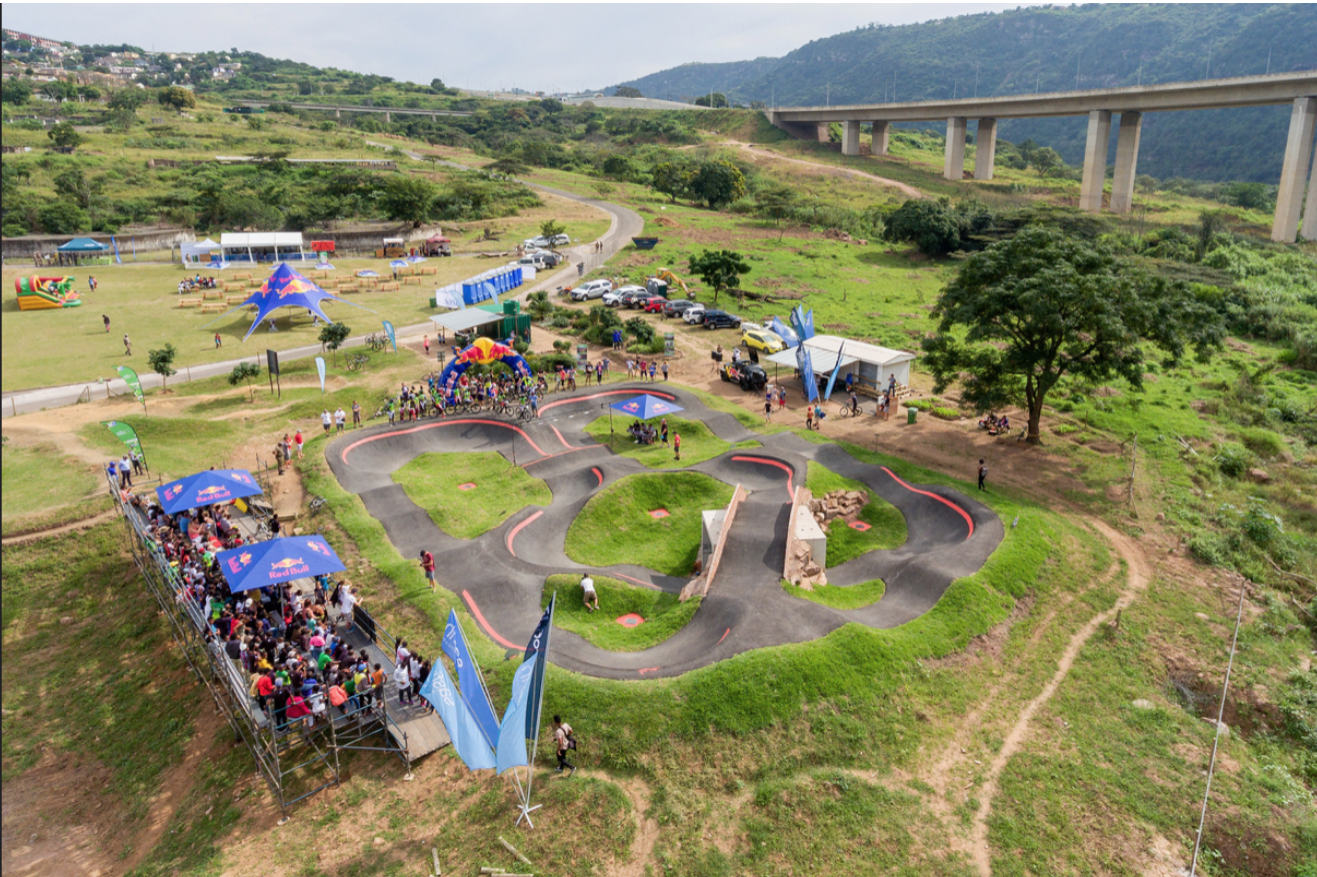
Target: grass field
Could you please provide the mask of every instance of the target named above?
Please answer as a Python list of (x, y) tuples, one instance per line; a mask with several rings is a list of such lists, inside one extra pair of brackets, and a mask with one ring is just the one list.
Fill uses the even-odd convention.
[[(392, 473), (393, 480), (402, 486), (413, 502), (426, 511), (437, 526), (446, 533), (462, 539), (473, 539), (494, 528), (528, 505), (549, 505), (553, 494), (544, 482), (512, 464), (496, 451), (475, 453), (424, 453)], [(465, 484), (474, 484), (475, 488), (461, 489)]]
[[(688, 575), (699, 552), (703, 511), (725, 507), (731, 499), (734, 488), (700, 473), (675, 472), (661, 475), (631, 475), (611, 485), (590, 499), (568, 531), (565, 544), (566, 555), (577, 562), (594, 566), (637, 564), (668, 575)], [(650, 512), (662, 509), (668, 511), (667, 517), (655, 518)]]
[(806, 487), (818, 498), (833, 490), (863, 491), (869, 498), (858, 515), (858, 520), (870, 525), (870, 529), (862, 531), (847, 526), (844, 521), (834, 520), (827, 527), (827, 567), (832, 568), (871, 550), (896, 548), (903, 544), (908, 536), (904, 516), (893, 506), (875, 495), (860, 482), (836, 474), (812, 461), (808, 463)]
[[(556, 626), (579, 635), (594, 645), (612, 651), (626, 652), (642, 650), (663, 642), (683, 627), (694, 615), (700, 603), (699, 596), (682, 603), (674, 595), (638, 586), (604, 576), (593, 577), (600, 608), (592, 613), (585, 608), (579, 574), (551, 575), (546, 581), (542, 603), (546, 608), (551, 595), (556, 592), (559, 598), (554, 617)], [(619, 623), (616, 618), (633, 613), (644, 619), (643, 623), (630, 628)]]
[[(634, 459), (651, 468), (666, 469), (684, 468), (718, 456), (731, 448), (731, 444), (717, 437), (703, 422), (671, 416), (666, 418), (670, 432), (669, 443), (678, 433), (681, 437), (681, 459), (676, 461), (671, 443), (666, 446), (657, 440), (651, 445), (642, 445), (635, 442), (626, 430), (634, 419), (618, 413), (611, 418), (604, 414), (586, 426), (585, 432), (601, 444), (607, 445), (614, 453)], [(660, 426), (656, 419), (648, 422), (657, 430)]]
[(74, 457), (63, 455), (54, 446), (16, 447), (6, 444), (2, 452), (4, 489), (0, 493), (4, 532), (8, 534), (36, 528), (36, 522), (46, 526), (80, 517), (94, 505), (101, 505), (88, 497), (99, 485), (98, 474)]

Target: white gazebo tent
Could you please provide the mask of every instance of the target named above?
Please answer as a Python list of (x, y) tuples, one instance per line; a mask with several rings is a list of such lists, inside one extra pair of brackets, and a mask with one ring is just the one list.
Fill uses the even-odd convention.
[(199, 242), (180, 242), (181, 261), (185, 264), (211, 261), (211, 252), (222, 251), (222, 245), (208, 238)]
[[(890, 376), (895, 376), (898, 387), (905, 387), (909, 385), (911, 364), (916, 357), (913, 353), (886, 348), (856, 340), (829, 335), (816, 335), (803, 343), (816, 378), (825, 379), (834, 369), (838, 369), (838, 382), (843, 381), (848, 373), (854, 373), (856, 387), (875, 395), (885, 386)], [(767, 357), (768, 362), (793, 369), (797, 368), (797, 352), (793, 347)]]
[(305, 259), (302, 234), (298, 232), (259, 232), (255, 233), (225, 233), (221, 235), (221, 246), (227, 256), (231, 252), (245, 253), (248, 261), (256, 263), (255, 250), (271, 250), (277, 263), (280, 247), (290, 250), (296, 249), (301, 259)]

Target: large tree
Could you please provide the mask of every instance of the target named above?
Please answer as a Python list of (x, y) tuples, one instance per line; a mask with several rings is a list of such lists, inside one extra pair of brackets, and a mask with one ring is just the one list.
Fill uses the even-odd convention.
[(690, 180), (689, 187), (692, 194), (712, 208), (735, 201), (744, 196), (746, 191), (744, 177), (740, 169), (725, 160), (715, 160), (702, 163)]
[(650, 171), (652, 187), (657, 191), (670, 197), (672, 203), (676, 203), (677, 197), (685, 193), (689, 184), (691, 174), (683, 165), (673, 162), (667, 161), (656, 164)]
[(932, 316), (939, 321), (937, 335), (924, 341), (924, 364), (934, 376), (936, 393), (958, 380), (963, 384), (962, 402), (982, 411), (1020, 403), (1028, 410), (1028, 441), (1036, 444), (1046, 395), (1067, 375), (1101, 382), (1118, 376), (1139, 390), (1150, 346), (1159, 348), (1170, 362), (1178, 361), (1190, 345), (1203, 357), (1220, 344), (1225, 331), (1217, 312), (1197, 300), (1184, 283), (1151, 276), (1117, 259), (1103, 246), (1035, 225), (970, 257), (936, 304)]
[(196, 99), (193, 92), (180, 86), (171, 86), (157, 91), (157, 101), (163, 107), (170, 107), (181, 113), (185, 109), (196, 108)]
[(434, 210), (437, 193), (436, 186), (424, 178), (401, 175), (390, 177), (384, 186), (380, 202), (388, 219), (412, 223), (413, 227), (418, 227), (430, 218)]
[(705, 251), (689, 259), (689, 270), (714, 290), (714, 304), (717, 303), (719, 292), (738, 284), (740, 276), (750, 272), (751, 267), (738, 252), (728, 250)]

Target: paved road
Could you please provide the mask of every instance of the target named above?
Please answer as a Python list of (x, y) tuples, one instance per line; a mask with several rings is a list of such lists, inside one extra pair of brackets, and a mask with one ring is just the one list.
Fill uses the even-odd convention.
[[(1005, 535), (999, 518), (987, 507), (945, 487), (910, 484), (888, 468), (860, 463), (834, 445), (815, 445), (789, 433), (761, 436), (750, 432), (732, 416), (706, 408), (698, 397), (670, 385), (621, 384), (552, 395), (539, 420), (514, 422), (491, 415), (459, 416), (355, 431), (328, 444), (325, 456), (343, 488), (358, 494), (403, 557), (416, 557), (423, 547), (443, 557), (442, 583), (461, 598), (487, 636), (510, 651), (522, 649), (539, 617), (542, 588), (548, 574), (586, 572), (628, 579), (639, 585), (677, 594), (688, 580), (630, 564), (594, 569), (568, 559), (563, 548), (567, 530), (593, 494), (622, 478), (635, 473), (663, 474), (594, 442), (583, 430), (609, 403), (644, 390), (673, 398), (722, 439), (735, 442), (754, 437), (764, 444), (752, 451), (733, 451), (690, 468), (750, 492), (727, 535), (723, 558), (709, 593), (688, 625), (659, 645), (634, 653), (608, 652), (567, 631), (555, 630), (551, 658), (556, 664), (594, 676), (629, 679), (677, 675), (751, 649), (810, 641), (852, 622), (889, 629), (929, 612), (954, 580), (978, 570)], [(838, 610), (791, 596), (780, 587), (792, 486), (804, 481), (808, 460), (816, 460), (839, 474), (861, 481), (905, 515), (909, 538), (895, 550), (869, 552), (828, 571), (829, 582), (843, 587), (882, 578), (887, 589), (880, 602), (855, 610)], [(391, 478), (391, 473), (421, 453), (432, 451), (495, 451), (520, 464), (551, 487), (551, 505), (524, 509), (478, 539), (462, 540), (442, 532)]]
[[(613, 256), (630, 242), (631, 237), (641, 234), (644, 220), (630, 209), (607, 202), (528, 182), (527, 185), (548, 193), (595, 207), (608, 213), (611, 218), (609, 230), (599, 239), (603, 242), (603, 252), (593, 253), (593, 243), (568, 251), (574, 256), (563, 268), (518, 292), (519, 298), (541, 289), (554, 289), (575, 280), (577, 274), (576, 263), (588, 258), (596, 265)], [(130, 389), (118, 378), (104, 383), (90, 381), (3, 394), (0, 417), (7, 418), (18, 414), (72, 405), (87, 393), (93, 399), (130, 394)], [(250, 361), (264, 365), (264, 345), (240, 358), (183, 368), (170, 381), (177, 383), (229, 374), (239, 362)], [(279, 351), (281, 362), (320, 355), (322, 351), (318, 344)], [(397, 328), (399, 338), (435, 332), (434, 324), (428, 322)], [(161, 387), (162, 379), (154, 372), (138, 372), (143, 388), (150, 389)], [(349, 348), (364, 345), (365, 334), (348, 339), (344, 347)], [(451, 162), (440, 163), (469, 170), (466, 166)], [(421, 159), (420, 154), (403, 150), (410, 157)], [(257, 338), (269, 338), (263, 332)]]

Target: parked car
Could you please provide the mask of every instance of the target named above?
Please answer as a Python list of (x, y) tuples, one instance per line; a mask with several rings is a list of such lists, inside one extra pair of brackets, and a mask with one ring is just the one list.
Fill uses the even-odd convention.
[(650, 295), (643, 287), (635, 286), (629, 286), (623, 288), (621, 299), (621, 304), (629, 308), (636, 307), (635, 301), (639, 298), (646, 298)]
[(538, 236), (533, 238), (524, 240), (522, 245), (525, 249), (530, 250), (549, 247), (553, 244), (549, 239), (542, 236)]
[(603, 279), (597, 279), (573, 288), (570, 293), (573, 300), (582, 301), (604, 297), (613, 290), (611, 280)]
[(735, 315), (719, 310), (706, 310), (702, 322), (706, 329), (733, 328), (739, 328), (741, 325), (741, 319)]
[(564, 233), (562, 234), (554, 235), (549, 241), (549, 246), (565, 246), (570, 244), (570, 237)]
[(668, 300), (663, 303), (662, 308), (663, 314), (668, 317), (679, 317), (686, 311), (695, 306), (696, 303), (683, 299), (677, 300)]
[(657, 299), (661, 302), (664, 299), (647, 291), (634, 294), (625, 300), (628, 307), (632, 309), (642, 309), (651, 301)]
[(726, 363), (719, 369), (720, 377), (724, 381), (738, 384), (743, 391), (761, 391), (768, 382), (766, 371), (756, 363), (741, 361), (737, 363)]
[(662, 313), (668, 303), (667, 299), (655, 295), (646, 300), (643, 305), (643, 310), (647, 313)]
[(749, 349), (755, 349), (770, 354), (786, 349), (787, 345), (783, 339), (773, 332), (761, 329), (755, 329), (747, 328), (748, 324), (742, 324), (742, 343)]
[(546, 263), (549, 267), (555, 267), (565, 261), (565, 256), (554, 251), (543, 249), (540, 249), (528, 252), (522, 257), (530, 256), (541, 260)]
[(702, 304), (698, 303), (694, 303), (682, 312), (682, 317), (684, 321), (690, 324), (697, 325), (703, 322), (707, 308)]
[(625, 304), (626, 297), (639, 291), (643, 291), (643, 287), (632, 285), (627, 285), (618, 288), (608, 295), (604, 296), (604, 304), (619, 307)]

